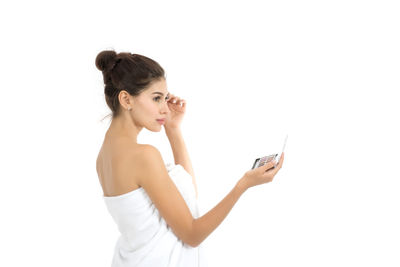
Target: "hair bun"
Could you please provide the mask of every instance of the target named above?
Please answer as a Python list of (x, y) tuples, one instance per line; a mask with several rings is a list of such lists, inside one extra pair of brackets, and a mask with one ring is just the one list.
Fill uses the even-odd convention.
[(95, 62), (96, 66), (99, 70), (104, 72), (107, 71), (111, 70), (114, 66), (116, 62), (117, 53), (115, 51), (111, 50), (104, 50), (97, 55)]

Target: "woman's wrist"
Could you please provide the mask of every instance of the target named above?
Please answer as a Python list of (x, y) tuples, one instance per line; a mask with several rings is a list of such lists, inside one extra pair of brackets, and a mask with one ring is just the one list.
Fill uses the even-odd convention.
[(164, 127), (165, 131), (165, 132), (169, 132), (178, 131), (180, 130), (180, 127), (179, 126), (175, 126), (173, 127)]
[(236, 184), (236, 186), (239, 190), (241, 193), (242, 194), (249, 188), (246, 181), (246, 178), (243, 176)]

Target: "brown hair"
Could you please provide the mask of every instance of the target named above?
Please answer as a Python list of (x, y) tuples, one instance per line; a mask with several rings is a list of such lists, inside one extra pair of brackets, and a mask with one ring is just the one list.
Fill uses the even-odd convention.
[(148, 88), (152, 82), (158, 81), (165, 78), (165, 73), (163, 68), (155, 61), (142, 55), (125, 52), (117, 53), (112, 50), (103, 50), (97, 56), (95, 62), (97, 68), (103, 72), (105, 100), (112, 112), (112, 118), (114, 118), (120, 113), (119, 93), (123, 90), (127, 91), (132, 96), (137, 96)]

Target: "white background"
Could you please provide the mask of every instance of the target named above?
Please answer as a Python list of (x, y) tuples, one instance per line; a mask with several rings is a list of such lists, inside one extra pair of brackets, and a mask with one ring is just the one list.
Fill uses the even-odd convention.
[[(94, 164), (110, 120), (100, 120), (110, 112), (105, 102), (102, 74), (95, 66), (95, 56), (104, 49), (142, 54), (155, 60), (166, 70), (168, 91), (188, 101), (182, 129), (199, 186), (201, 215), (221, 201), (258, 157), (274, 153), (281, 149), (285, 135), (289, 134), (283, 167), (273, 182), (249, 189), (239, 200), (223, 222), (203, 243), (212, 266), (400, 266), (400, 223), (399, 118), (400, 28), (399, 9), (395, 1), (247, 1), (17, 1), (0, 4), (1, 40), (1, 174), (0, 266), (110, 266), (114, 246), (118, 236), (117, 227), (106, 209)], [(143, 129), (138, 138), (139, 143), (149, 143), (159, 148), (166, 163), (174, 159), (164, 132), (153, 132)]]

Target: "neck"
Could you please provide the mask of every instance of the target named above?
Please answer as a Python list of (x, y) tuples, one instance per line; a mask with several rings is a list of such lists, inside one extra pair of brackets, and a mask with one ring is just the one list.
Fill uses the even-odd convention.
[(140, 127), (136, 125), (135, 124), (132, 120), (128, 114), (121, 114), (121, 115), (114, 118), (111, 123), (107, 132), (107, 134), (111, 134), (117, 136), (121, 136), (127, 137), (133, 140), (137, 143), (137, 137), (143, 127)]

